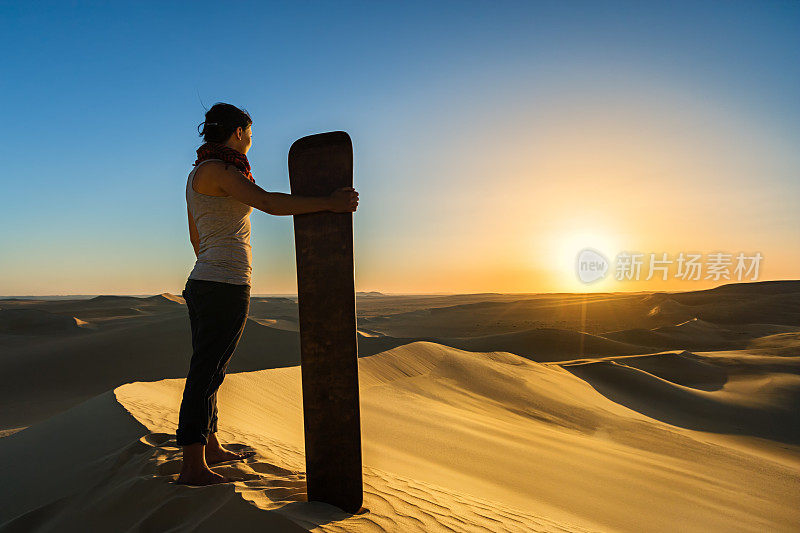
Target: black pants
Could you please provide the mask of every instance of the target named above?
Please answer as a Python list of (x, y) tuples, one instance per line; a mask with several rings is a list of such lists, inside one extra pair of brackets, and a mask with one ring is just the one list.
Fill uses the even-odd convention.
[(182, 294), (187, 304), (191, 325), (193, 351), (180, 409), (176, 443), (181, 446), (196, 443), (207, 444), (210, 433), (217, 432), (217, 391), (224, 379), (227, 366), (243, 333), (249, 309), (250, 286), (203, 280), (188, 279)]

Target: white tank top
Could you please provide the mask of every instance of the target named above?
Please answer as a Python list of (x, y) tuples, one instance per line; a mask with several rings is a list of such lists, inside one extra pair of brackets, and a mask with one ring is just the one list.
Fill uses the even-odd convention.
[(198, 168), (207, 161), (221, 161), (218, 159), (208, 159), (198, 164), (189, 174), (186, 189), (186, 201), (193, 218), (199, 234), (199, 251), (194, 267), (188, 277), (194, 279), (215, 281), (240, 285), (251, 285), (252, 257), (250, 241), (251, 230), (250, 217), (253, 207), (243, 203), (229, 196), (224, 197), (208, 195), (195, 191), (193, 187), (193, 179)]

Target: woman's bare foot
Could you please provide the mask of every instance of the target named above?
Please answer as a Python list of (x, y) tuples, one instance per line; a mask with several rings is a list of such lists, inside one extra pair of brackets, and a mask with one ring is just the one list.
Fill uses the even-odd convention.
[(254, 456), (256, 452), (252, 451), (239, 453), (227, 450), (222, 447), (219, 451), (213, 452), (206, 451), (206, 461), (208, 465), (212, 465), (223, 462), (235, 460), (242, 460)]
[(175, 483), (198, 486), (209, 485), (230, 482), (234, 480), (220, 475), (210, 470), (205, 460), (204, 454), (206, 446), (201, 443), (196, 443), (183, 446), (183, 460), (180, 474)]
[(208, 439), (208, 443), (205, 447), (205, 460), (208, 465), (215, 464), (228, 461), (245, 459), (254, 456), (256, 452), (252, 451), (238, 453), (225, 449), (219, 442), (216, 437), (216, 433), (211, 433)]

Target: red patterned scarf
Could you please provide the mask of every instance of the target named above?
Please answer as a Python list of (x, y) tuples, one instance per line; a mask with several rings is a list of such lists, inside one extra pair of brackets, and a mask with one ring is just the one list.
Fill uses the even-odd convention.
[(219, 159), (232, 164), (238, 168), (249, 180), (255, 183), (254, 178), (250, 169), (250, 165), (246, 155), (224, 144), (208, 142), (197, 148), (197, 159), (193, 165), (194, 166), (198, 165), (201, 161), (208, 159)]

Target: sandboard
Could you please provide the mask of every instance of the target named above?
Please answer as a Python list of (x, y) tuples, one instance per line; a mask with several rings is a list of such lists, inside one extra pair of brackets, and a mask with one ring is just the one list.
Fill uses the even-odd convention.
[[(308, 500), (326, 502), (350, 513), (363, 513), (363, 489), (355, 302), (352, 212), (339, 213), (325, 211), (293, 215), (298, 286), (298, 296), (307, 488)], [(340, 187), (353, 187), (353, 153), (351, 139), (345, 131), (335, 131), (308, 136), (295, 141), (290, 148), (288, 162), (291, 194), (303, 196), (327, 196)]]

